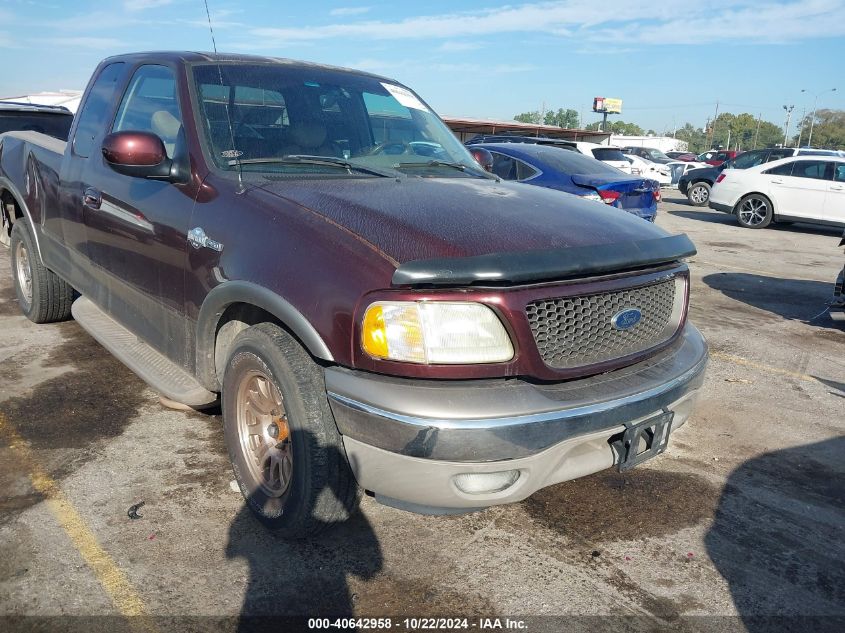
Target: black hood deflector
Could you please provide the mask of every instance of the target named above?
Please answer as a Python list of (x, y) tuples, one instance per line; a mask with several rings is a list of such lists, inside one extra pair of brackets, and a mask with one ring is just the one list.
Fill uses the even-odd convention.
[(572, 247), (522, 252), (497, 253), (461, 258), (442, 258), (411, 261), (398, 266), (392, 277), (392, 286), (446, 286), (514, 284), (565, 279), (628, 270), (677, 261), (695, 255), (697, 250), (686, 234), (614, 244)]

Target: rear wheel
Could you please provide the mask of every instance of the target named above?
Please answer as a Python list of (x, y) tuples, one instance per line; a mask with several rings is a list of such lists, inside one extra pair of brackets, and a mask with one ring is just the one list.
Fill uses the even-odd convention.
[(768, 227), (771, 223), (773, 218), (773, 210), (771, 202), (765, 195), (753, 193), (743, 197), (737, 205), (735, 211), (739, 224), (746, 228), (759, 229)]
[(358, 487), (348, 463), (327, 401), (322, 370), (289, 334), (274, 324), (264, 323), (246, 329), (235, 338), (223, 381), (222, 404), (225, 438), (237, 483), (249, 506), (262, 522), (290, 538), (306, 537), (348, 518), (357, 506), (359, 495)]
[(705, 182), (695, 182), (688, 190), (687, 197), (691, 204), (695, 206), (704, 206), (708, 203), (710, 194), (711, 186)]
[(73, 290), (71, 286), (43, 265), (34, 244), (29, 228), (23, 219), (19, 219), (13, 226), (11, 233), (11, 259), (14, 284), (17, 299), (22, 312), (34, 323), (46, 323), (65, 320), (70, 316), (73, 297)]

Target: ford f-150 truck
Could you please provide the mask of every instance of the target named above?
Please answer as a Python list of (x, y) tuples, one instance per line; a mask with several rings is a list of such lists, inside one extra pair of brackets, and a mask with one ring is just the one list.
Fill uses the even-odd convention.
[(618, 209), (558, 192), (503, 182), (483, 171), (430, 107), (413, 91), (391, 79), (332, 67), (270, 58), (192, 53), (149, 53), (110, 57), (97, 66), (66, 143), (32, 131), (0, 136), (0, 193), (10, 225), (12, 267), (18, 302), (31, 321), (43, 323), (71, 317), (165, 397), (198, 408), (221, 401), (224, 433), (237, 482), (249, 505), (264, 522), (290, 537), (305, 536), (348, 517), (364, 489), (384, 503), (420, 513), (462, 512), (523, 499), (542, 487), (615, 466), (623, 471), (665, 450), (670, 434), (686, 421), (704, 376), (707, 344), (687, 318), (689, 271), (683, 260), (696, 252), (690, 241)]

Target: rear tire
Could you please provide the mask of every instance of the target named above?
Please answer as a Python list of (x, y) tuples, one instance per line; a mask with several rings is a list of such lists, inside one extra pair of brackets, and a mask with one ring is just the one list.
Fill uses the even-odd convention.
[(32, 321), (39, 324), (66, 320), (70, 317), (73, 298), (73, 287), (43, 265), (25, 220), (19, 219), (13, 226), (11, 233), (11, 262), (16, 296), (22, 312)]
[(706, 206), (709, 200), (711, 186), (706, 182), (696, 182), (689, 187), (687, 195), (689, 202), (694, 206)]
[(327, 399), (323, 371), (292, 336), (276, 325), (263, 323), (248, 328), (239, 334), (234, 341), (223, 379), (222, 406), (225, 439), (237, 482), (249, 507), (265, 525), (279, 531), (285, 538), (303, 538), (348, 519), (357, 507), (360, 498), (359, 489), (347, 460)]
[(754, 193), (743, 197), (735, 207), (734, 212), (740, 225), (746, 228), (757, 229), (767, 228), (772, 222), (773, 216), (773, 209), (771, 201), (765, 195)]

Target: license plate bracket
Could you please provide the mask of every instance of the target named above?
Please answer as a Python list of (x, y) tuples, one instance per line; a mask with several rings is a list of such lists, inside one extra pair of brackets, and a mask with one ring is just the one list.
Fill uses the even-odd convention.
[(666, 411), (651, 418), (632, 424), (627, 424), (624, 432), (610, 444), (618, 457), (617, 466), (618, 472), (624, 472), (665, 451), (668, 443), (674, 412)]

